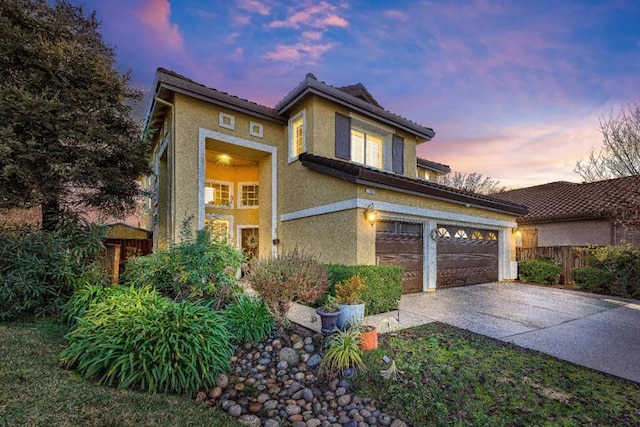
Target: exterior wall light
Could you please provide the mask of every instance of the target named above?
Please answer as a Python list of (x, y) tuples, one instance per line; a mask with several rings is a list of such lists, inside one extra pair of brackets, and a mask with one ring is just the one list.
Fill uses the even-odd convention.
[(518, 228), (514, 228), (513, 230), (512, 228), (512, 234), (514, 234), (518, 238), (522, 236), (522, 230)]
[(372, 203), (365, 209), (364, 214), (364, 216), (367, 222), (369, 222), (372, 226), (377, 222), (378, 218), (378, 213), (375, 209), (373, 203)]

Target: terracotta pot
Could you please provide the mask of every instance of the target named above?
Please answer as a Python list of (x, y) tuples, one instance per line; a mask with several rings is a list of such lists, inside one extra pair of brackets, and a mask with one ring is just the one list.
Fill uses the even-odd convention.
[(374, 329), (362, 331), (360, 339), (359, 346), (363, 351), (367, 351), (372, 350), (378, 347), (378, 332), (376, 328), (372, 328)]

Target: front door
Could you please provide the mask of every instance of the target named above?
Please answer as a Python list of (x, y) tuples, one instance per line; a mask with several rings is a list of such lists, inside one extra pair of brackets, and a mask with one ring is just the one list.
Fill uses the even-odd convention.
[(258, 249), (259, 245), (258, 234), (258, 227), (253, 227), (251, 228), (241, 228), (241, 247), (243, 252), (249, 260), (253, 258), (258, 256)]

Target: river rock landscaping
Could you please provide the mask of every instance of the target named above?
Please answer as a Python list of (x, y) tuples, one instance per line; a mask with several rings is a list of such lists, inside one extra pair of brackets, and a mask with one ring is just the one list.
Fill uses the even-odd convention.
[(319, 377), (318, 372), (324, 338), (322, 334), (313, 334), (309, 331), (299, 328), (291, 336), (291, 347), (286, 347), (283, 338), (270, 338), (260, 343), (249, 343), (242, 345), (231, 359), (232, 374), (219, 376), (217, 386), (206, 392), (201, 390), (196, 399), (212, 406), (217, 406), (244, 425), (274, 427), (286, 425), (296, 427), (324, 427), (333, 426), (360, 427), (381, 426), (406, 427), (405, 423), (376, 408), (375, 401), (369, 398), (361, 398), (354, 394), (351, 382), (347, 379), (325, 379)]

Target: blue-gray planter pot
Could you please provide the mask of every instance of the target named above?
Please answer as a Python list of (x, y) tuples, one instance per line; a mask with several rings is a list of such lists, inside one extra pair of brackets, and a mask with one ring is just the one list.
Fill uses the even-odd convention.
[(320, 316), (321, 320), (321, 332), (326, 335), (334, 333), (338, 331), (337, 324), (337, 320), (341, 312), (342, 311), (332, 312), (325, 312), (320, 309), (322, 308), (317, 308), (316, 313)]
[(359, 325), (363, 322), (365, 309), (365, 304), (351, 305), (344, 305), (340, 304), (339, 306), (341, 313), (338, 317), (337, 326), (341, 329), (345, 330), (353, 326)]

